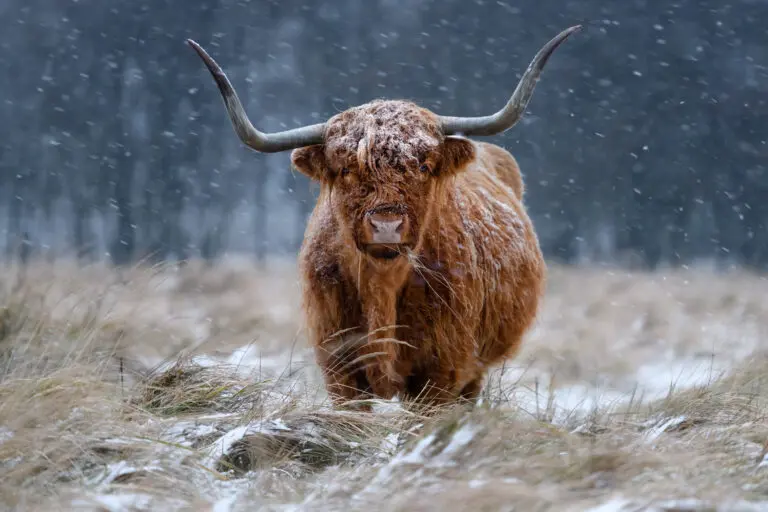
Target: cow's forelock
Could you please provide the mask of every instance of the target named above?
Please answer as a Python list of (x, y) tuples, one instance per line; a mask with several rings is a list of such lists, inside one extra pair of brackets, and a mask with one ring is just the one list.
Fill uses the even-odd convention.
[(331, 119), (328, 124), (326, 134), (326, 157), (330, 163), (348, 161), (353, 155), (359, 167), (373, 172), (411, 168), (417, 168), (421, 159), (439, 147), (443, 139), (438, 117), (414, 104), (402, 101), (376, 101), (365, 105), (347, 110)]

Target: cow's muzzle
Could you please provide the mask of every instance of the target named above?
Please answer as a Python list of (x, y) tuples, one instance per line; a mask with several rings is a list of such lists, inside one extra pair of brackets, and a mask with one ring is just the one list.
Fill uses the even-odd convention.
[(382, 259), (393, 259), (406, 250), (409, 245), (410, 233), (410, 222), (405, 209), (396, 205), (386, 205), (368, 211), (365, 216), (363, 229), (364, 233), (364, 243), (367, 253), (374, 257)]

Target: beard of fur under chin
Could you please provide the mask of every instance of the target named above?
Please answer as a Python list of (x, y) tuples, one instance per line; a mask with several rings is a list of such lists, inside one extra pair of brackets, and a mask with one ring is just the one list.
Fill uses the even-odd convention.
[(394, 285), (397, 291), (402, 285), (411, 267), (411, 259), (408, 254), (411, 252), (404, 248), (398, 248), (399, 254), (392, 258), (387, 258), (377, 257), (367, 252), (356, 249), (357, 256), (359, 264), (360, 278), (369, 280), (373, 279), (379, 281), (388, 282), (387, 288)]

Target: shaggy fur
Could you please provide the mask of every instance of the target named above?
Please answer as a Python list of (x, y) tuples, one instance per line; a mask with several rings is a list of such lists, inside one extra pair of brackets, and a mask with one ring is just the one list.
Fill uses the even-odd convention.
[[(337, 403), (374, 396), (387, 399), (395, 395), (437, 403), (478, 396), (488, 366), (514, 355), (536, 315), (545, 280), (545, 266), (534, 229), (522, 203), (523, 185), (518, 165), (512, 155), (498, 146), (442, 135), (437, 117), (431, 112), (405, 101), (376, 101), (340, 113), (328, 122), (324, 144), (293, 150), (293, 166), (322, 184), (319, 200), (309, 222), (300, 255), (306, 324), (330, 394)], [(393, 209), (407, 217), (409, 227), (397, 258), (382, 258), (366, 246), (365, 214), (383, 208)]]

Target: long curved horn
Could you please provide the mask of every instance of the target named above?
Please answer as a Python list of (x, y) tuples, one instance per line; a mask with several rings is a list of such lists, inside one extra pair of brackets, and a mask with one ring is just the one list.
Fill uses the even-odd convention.
[(214, 78), (221, 93), (231, 121), (238, 136), (244, 144), (257, 151), (267, 153), (271, 153), (289, 150), (310, 145), (323, 143), (325, 123), (317, 124), (275, 133), (262, 133), (255, 128), (250, 121), (234, 89), (222, 69), (207, 53), (199, 44), (188, 38), (187, 43), (197, 52)]
[(547, 61), (560, 44), (573, 33), (581, 29), (581, 25), (577, 25), (563, 31), (551, 40), (537, 53), (519, 82), (513, 94), (503, 109), (489, 116), (475, 117), (454, 117), (440, 116), (445, 136), (459, 133), (469, 136), (491, 136), (507, 130), (514, 126), (521, 118), (531, 98), (540, 75)]

